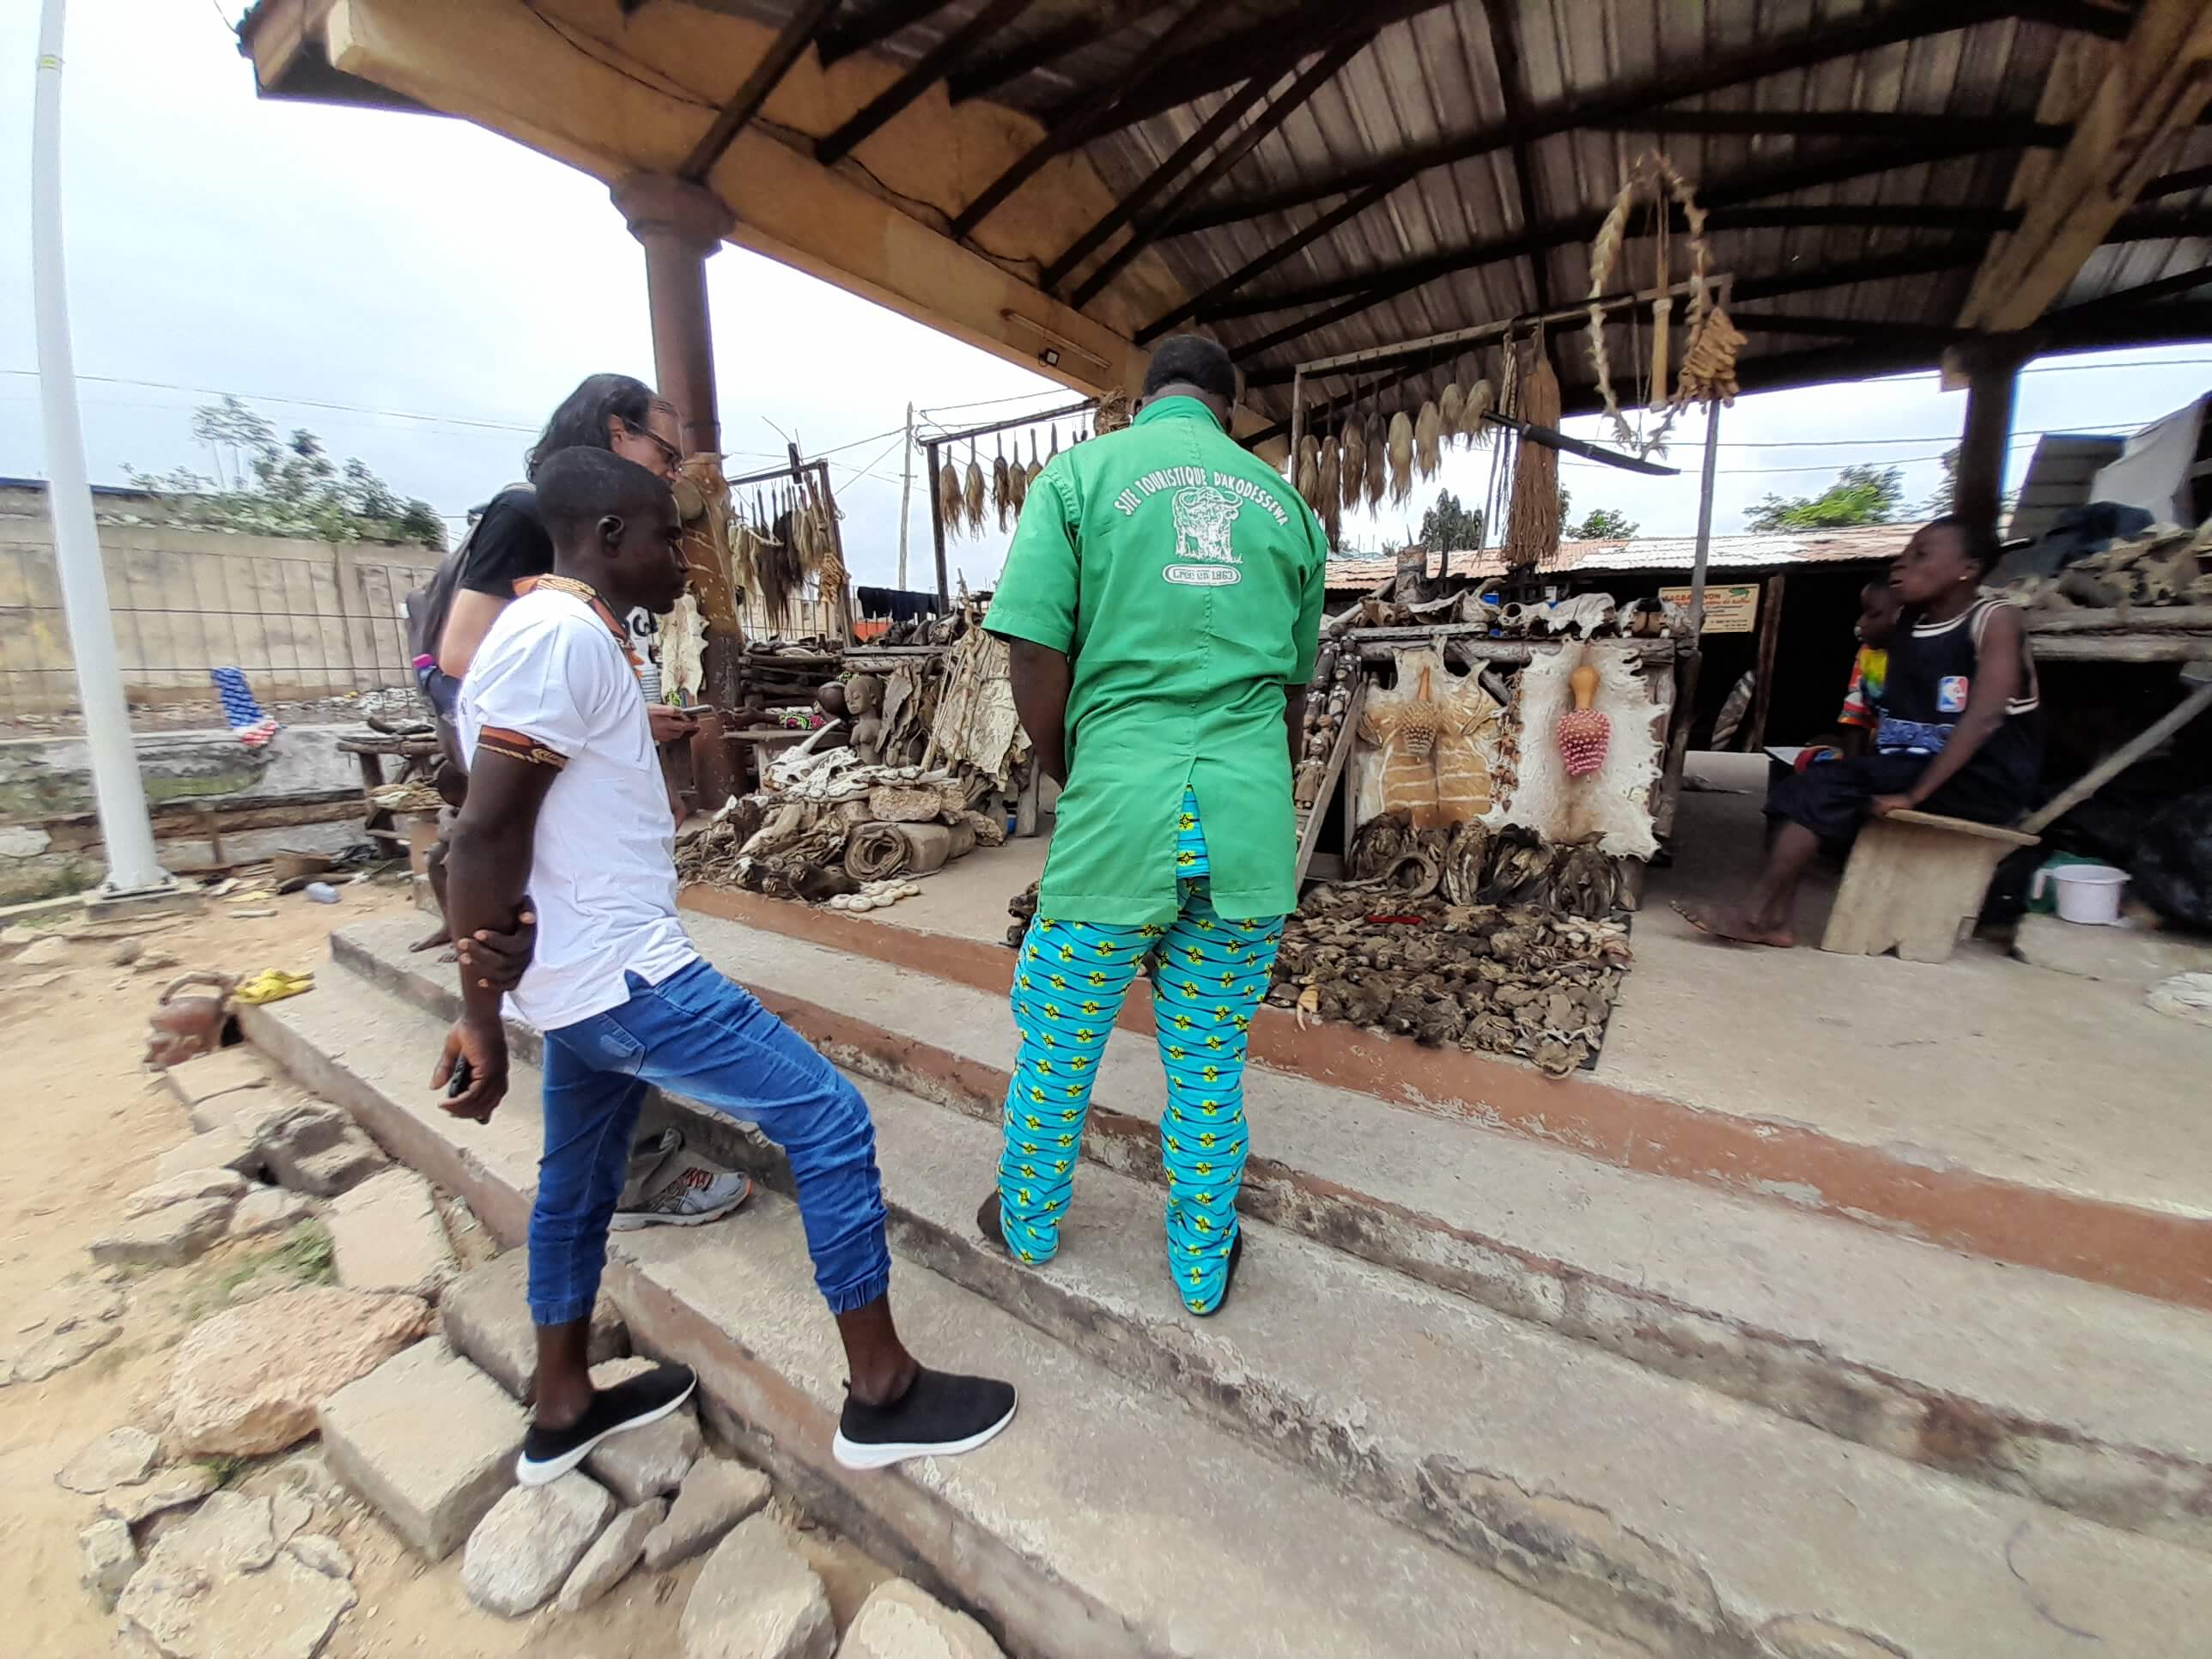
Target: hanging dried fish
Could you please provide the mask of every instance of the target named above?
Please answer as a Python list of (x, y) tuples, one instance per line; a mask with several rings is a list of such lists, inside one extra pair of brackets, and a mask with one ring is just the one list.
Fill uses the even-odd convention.
[(1447, 442), (1463, 434), (1462, 424), (1465, 397), (1462, 388), (1455, 382), (1446, 385), (1437, 404), (1441, 441)]
[(1401, 409), (1394, 415), (1389, 424), (1388, 443), (1389, 483), (1389, 496), (1393, 504), (1403, 504), (1412, 494), (1414, 447), (1413, 423)]
[(1355, 415), (1345, 422), (1342, 431), (1342, 485), (1343, 504), (1346, 510), (1357, 510), (1360, 502), (1365, 476), (1367, 455), (1361, 422)]
[(1319, 448), (1318, 440), (1310, 434), (1303, 437), (1299, 444), (1293, 481), (1296, 490), (1310, 507), (1318, 512), (1321, 501)]
[[(1504, 556), (1507, 567), (1534, 565), (1556, 556), (1560, 533), (1557, 452), (1544, 444), (1522, 444), (1516, 459)], [(1520, 417), (1533, 424), (1557, 428), (1560, 409), (1560, 389), (1539, 330), (1534, 341), (1534, 368), (1522, 383)]]
[(1416, 468), (1423, 479), (1433, 479), (1441, 467), (1442, 418), (1438, 405), (1433, 402), (1425, 401), (1420, 407), (1413, 428)]
[(1056, 459), (1060, 452), (1060, 448), (1056, 422), (1051, 426), (1051, 436), (1050, 449), (1047, 458), (1048, 462), (1053, 459)]
[(1318, 498), (1314, 503), (1329, 532), (1332, 544), (1335, 541), (1334, 527), (1338, 522), (1340, 508), (1341, 452), (1334, 436), (1321, 441), (1318, 477)]
[(949, 459), (944, 464), (938, 480), (939, 516), (947, 536), (957, 536), (965, 521), (964, 493), (960, 470), (956, 461)]
[(1027, 495), (1029, 475), (1027, 468), (1019, 458), (1019, 441), (1017, 436), (1014, 454), (1007, 467), (1007, 494), (1012, 516), (1017, 524)]
[(984, 527), (987, 495), (985, 478), (980, 465), (975, 441), (970, 440), (970, 457), (966, 471), (964, 495), (964, 510), (971, 534), (980, 534)]
[(997, 449), (991, 479), (992, 502), (999, 528), (1002, 532), (1009, 528), (1009, 511), (1014, 505), (1011, 495), (1010, 471), (1005, 457), (1003, 434), (995, 439)]
[(1033, 428), (1030, 434), (1030, 459), (1027, 471), (1029, 483), (1033, 486), (1042, 471), (1042, 463), (1038, 458), (1036, 439)]
[(1471, 443), (1479, 446), (1486, 443), (1489, 428), (1483, 417), (1493, 406), (1493, 388), (1487, 379), (1478, 379), (1467, 392), (1462, 408), (1460, 431)]

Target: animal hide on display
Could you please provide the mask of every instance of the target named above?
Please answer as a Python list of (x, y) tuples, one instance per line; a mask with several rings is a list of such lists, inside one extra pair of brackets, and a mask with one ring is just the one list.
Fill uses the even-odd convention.
[(1403, 813), (1416, 831), (1482, 819), (1495, 810), (1504, 759), (1503, 709), (1473, 676), (1455, 676), (1433, 648), (1424, 647), (1396, 652), (1396, 684), (1389, 690), (1370, 689), (1358, 732), (1372, 757), (1361, 775), (1377, 793), (1374, 806), (1355, 798), (1355, 816), (1363, 819), (1375, 812)]
[[(1627, 641), (1600, 641), (1537, 656), (1517, 675), (1514, 713), (1519, 738), (1516, 774), (1494, 821), (1501, 826), (1530, 831), (1554, 847), (1592, 842), (1607, 856), (1648, 859), (1657, 850), (1650, 802), (1661, 762), (1665, 708), (1651, 701), (1633, 645)], [(1589, 775), (1572, 779), (1554, 735), (1574, 704), (1571, 677), (1584, 663), (1598, 674), (1591, 709), (1603, 716), (1610, 734), (1601, 763)]]
[(1345, 511), (1356, 511), (1361, 503), (1367, 457), (1361, 423), (1355, 418), (1346, 422), (1343, 429), (1341, 477), (1342, 505)]
[(1389, 429), (1388, 447), (1389, 496), (1393, 505), (1401, 505), (1410, 498), (1413, 482), (1414, 442), (1413, 422), (1401, 410), (1393, 416)]
[(1415, 465), (1420, 477), (1432, 480), (1440, 468), (1443, 428), (1442, 417), (1437, 404), (1425, 401), (1421, 406), (1414, 425)]

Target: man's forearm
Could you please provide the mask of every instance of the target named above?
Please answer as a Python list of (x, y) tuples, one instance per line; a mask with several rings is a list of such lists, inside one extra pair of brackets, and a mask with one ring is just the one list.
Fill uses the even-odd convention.
[(1066, 736), (1066, 715), (1072, 683), (1072, 665), (1067, 655), (1028, 641), (1010, 641), (1010, 672), (1012, 693), (1018, 718), (1045, 775), (1065, 786), (1069, 767)]
[[(532, 854), (532, 836), (473, 825), (465, 816), (450, 834), (446, 857), (447, 920), (452, 938), (466, 939), (481, 929), (502, 933), (514, 931), (526, 891)], [(501, 993), (480, 984), (465, 970), (460, 983), (465, 1015), (471, 1020), (496, 1024), (501, 1015)]]

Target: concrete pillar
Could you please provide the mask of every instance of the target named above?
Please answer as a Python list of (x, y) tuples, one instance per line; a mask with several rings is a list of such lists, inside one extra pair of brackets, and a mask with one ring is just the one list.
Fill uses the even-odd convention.
[(658, 390), (679, 410), (685, 453), (720, 453), (720, 441), (704, 264), (735, 223), (732, 211), (709, 189), (664, 174), (640, 172), (618, 182), (611, 194), (645, 252)]

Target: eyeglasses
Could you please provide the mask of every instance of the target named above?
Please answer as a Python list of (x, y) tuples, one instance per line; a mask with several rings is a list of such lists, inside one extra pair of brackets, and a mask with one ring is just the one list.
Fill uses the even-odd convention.
[(677, 469), (682, 459), (681, 451), (649, 428), (637, 425), (625, 419), (623, 422), (625, 431), (633, 437), (649, 442), (658, 449), (671, 471)]

